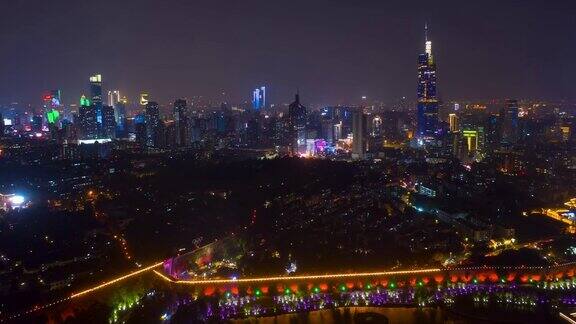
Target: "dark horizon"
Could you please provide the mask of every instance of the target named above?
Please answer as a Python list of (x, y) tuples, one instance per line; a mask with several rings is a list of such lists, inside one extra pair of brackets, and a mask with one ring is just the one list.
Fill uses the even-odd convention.
[(105, 90), (118, 89), (132, 101), (143, 91), (148, 92), (153, 100), (165, 103), (180, 97), (202, 96), (214, 102), (223, 100), (235, 103), (249, 101), (252, 88), (267, 85), (269, 102), (286, 103), (292, 99), (296, 88), (300, 89), (304, 102), (320, 104), (355, 103), (364, 95), (371, 100), (391, 102), (404, 96), (411, 101), (415, 101), (417, 56), (424, 50), (424, 23), (428, 21), (438, 70), (438, 89), (442, 100), (462, 99), (515, 98), (558, 100), (574, 100), (572, 75), (576, 75), (576, 62), (572, 58), (576, 45), (573, 41), (576, 31), (576, 4), (539, 1), (521, 1), (470, 3), (446, 1), (442, 4), (414, 0), (399, 5), (366, 0), (361, 4), (342, 1), (293, 1), (280, 5), (262, 1), (212, 1), (208, 3), (165, 2), (145, 0), (134, 3), (106, 0), (82, 4), (77, 1), (66, 0), (53, 3), (42, 1), (14, 1), (3, 5), (0, 40), (4, 46), (1, 54), (0, 103), (17, 101), (26, 104), (39, 104), (44, 90), (62, 89), (65, 104), (76, 102), (82, 93), (88, 94), (88, 76), (102, 73)]

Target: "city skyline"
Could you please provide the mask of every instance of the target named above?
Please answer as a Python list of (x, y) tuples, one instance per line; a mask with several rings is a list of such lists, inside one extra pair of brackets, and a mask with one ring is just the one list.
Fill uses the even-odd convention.
[(467, 2), (418, 0), (405, 2), (330, 0), (276, 2), (260, 0), (215, 0), (61, 1), (14, 0), (0, 10), (0, 194), (0, 322), (47, 323), (219, 323), (223, 322), (432, 323), (463, 322), (576, 323), (576, 102), (574, 88), (576, 37), (576, 3), (533, 0)]
[[(100, 14), (110, 1), (81, 6), (67, 1), (54, 5), (23, 3), (9, 4), (4, 16), (8, 32), (0, 37), (9, 50), (0, 54), (4, 63), (0, 79), (0, 102), (36, 103), (46, 89), (62, 89), (65, 103), (86, 93), (84, 77), (97, 73), (104, 75), (105, 89), (119, 89), (131, 98), (148, 91), (157, 102), (170, 102), (176, 98), (200, 95), (212, 101), (250, 102), (250, 91), (260, 85), (266, 85), (270, 103), (288, 101), (298, 87), (309, 103), (350, 103), (365, 95), (374, 100), (391, 101), (403, 97), (415, 100), (415, 56), (422, 51), (422, 29), (425, 22), (430, 23), (430, 38), (435, 44), (435, 58), (441, 68), (438, 72), (442, 85), (440, 96), (442, 100), (492, 98), (573, 99), (570, 79), (576, 68), (569, 58), (575, 48), (569, 33), (576, 25), (569, 17), (575, 8), (570, 4), (546, 4), (540, 1), (500, 4), (496, 11), (482, 5), (472, 4), (436, 7), (424, 2), (416, 2), (419, 6), (385, 4), (370, 2), (359, 5), (336, 2), (323, 14), (327, 4), (322, 2), (304, 5), (297, 1), (280, 7), (259, 2), (215, 4), (182, 4), (161, 5), (147, 0), (135, 9), (128, 4), (114, 4), (115, 10)], [(146, 24), (159, 9), (167, 12), (154, 24)], [(70, 21), (78, 23), (78, 29), (65, 28)], [(290, 25), (290, 15), (295, 15), (298, 25)], [(128, 11), (138, 18), (127, 23)], [(66, 24), (47, 19), (59, 16)]]

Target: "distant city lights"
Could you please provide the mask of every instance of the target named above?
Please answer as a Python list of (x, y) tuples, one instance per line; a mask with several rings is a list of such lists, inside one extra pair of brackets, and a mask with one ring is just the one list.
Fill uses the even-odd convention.
[(20, 205), (24, 203), (25, 199), (23, 196), (17, 195), (15, 195), (11, 197), (10, 196), (9, 201), (14, 205)]
[(6, 195), (0, 194), (0, 209), (7, 211), (14, 209), (25, 208), (27, 207), (26, 203), (26, 199), (24, 196), (20, 195), (12, 194)]
[(112, 139), (108, 138), (102, 138), (98, 139), (92, 139), (78, 140), (78, 144), (88, 144), (103, 143), (107, 143), (112, 142)]

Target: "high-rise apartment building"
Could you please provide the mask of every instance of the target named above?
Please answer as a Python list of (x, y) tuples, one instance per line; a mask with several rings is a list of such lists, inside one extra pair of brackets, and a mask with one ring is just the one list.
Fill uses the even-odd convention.
[(177, 99), (174, 103), (174, 118), (175, 124), (174, 124), (175, 146), (180, 147), (187, 146), (189, 141), (188, 131), (189, 126), (188, 125), (187, 102), (185, 99)]
[(151, 147), (158, 147), (160, 140), (160, 126), (161, 122), (159, 111), (159, 105), (155, 102), (151, 101), (146, 104), (145, 112), (146, 126), (147, 141), (147, 145)]

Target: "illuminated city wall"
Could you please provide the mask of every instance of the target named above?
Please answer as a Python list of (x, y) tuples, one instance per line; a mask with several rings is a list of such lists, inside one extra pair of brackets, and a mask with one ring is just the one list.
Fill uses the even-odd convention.
[(195, 280), (181, 280), (175, 279), (159, 271), (155, 271), (156, 274), (175, 288), (184, 288), (208, 295), (221, 291), (242, 292), (248, 294), (256, 290), (265, 291), (271, 290), (280, 292), (288, 289), (292, 291), (309, 290), (315, 288), (325, 291), (330, 291), (338, 289), (344, 285), (348, 289), (362, 288), (368, 285), (389, 288), (396, 288), (414, 286), (440, 285), (448, 283), (455, 283), (532, 284), (560, 281), (573, 278), (576, 271), (576, 262), (553, 267), (539, 266), (515, 267), (468, 267), (449, 269), (442, 269), (438, 268), (382, 272), (325, 274), (317, 275), (279, 276), (252, 278)]
[(214, 261), (221, 262), (225, 260), (232, 263), (245, 252), (244, 245), (244, 241), (239, 238), (236, 237), (220, 240), (188, 253), (168, 259), (164, 262), (163, 266), (164, 272), (173, 278), (182, 279), (190, 279), (192, 273), (196, 273), (201, 271)]

